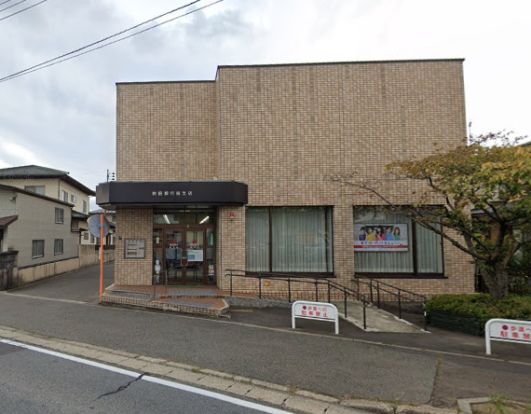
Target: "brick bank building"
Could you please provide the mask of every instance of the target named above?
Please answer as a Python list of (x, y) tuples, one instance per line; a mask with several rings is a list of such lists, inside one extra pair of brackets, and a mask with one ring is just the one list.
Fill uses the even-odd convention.
[[(240, 269), (252, 274), (258, 272), (281, 272), (299, 276), (332, 278), (348, 286), (354, 276), (378, 278), (423, 294), (474, 291), (473, 267), (468, 257), (436, 234), (412, 222), (404, 212), (383, 210), (379, 199), (326, 179), (329, 175), (355, 172), (362, 177), (382, 178), (386, 163), (433, 154), (436, 144), (447, 149), (465, 142), (466, 132), (462, 59), (432, 60), (355, 62), (234, 66), (219, 66), (214, 81), (137, 82), (117, 84), (117, 181), (98, 185), (97, 202), (101, 207), (116, 209), (116, 237), (115, 284), (120, 285), (214, 285), (227, 290), (226, 269)], [(411, 195), (418, 183), (404, 181), (387, 186), (387, 195), (398, 205), (414, 203)]]

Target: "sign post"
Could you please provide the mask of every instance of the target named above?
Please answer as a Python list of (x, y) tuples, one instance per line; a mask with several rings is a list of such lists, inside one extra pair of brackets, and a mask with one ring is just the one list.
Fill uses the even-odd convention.
[(531, 321), (525, 321), (505, 319), (490, 319), (485, 325), (485, 336), (486, 354), (491, 356), (491, 341), (495, 341), (517, 343), (531, 345)]
[(332, 304), (323, 302), (297, 301), (292, 304), (292, 329), (296, 329), (296, 318), (333, 322), (335, 325), (335, 335), (339, 334), (339, 324), (338, 311), (336, 306)]
[(109, 233), (109, 225), (105, 217), (103, 212), (97, 215), (95, 214), (91, 215), (87, 220), (89, 231), (94, 237), (98, 237), (100, 241), (99, 255), (100, 265), (99, 290), (99, 302), (101, 302), (104, 288), (104, 240), (105, 236)]
[(103, 292), (104, 286), (104, 232), (104, 222), (105, 220), (103, 212), (100, 215), (100, 248), (99, 252), (100, 262), (100, 274), (99, 297), (99, 301), (101, 304)]

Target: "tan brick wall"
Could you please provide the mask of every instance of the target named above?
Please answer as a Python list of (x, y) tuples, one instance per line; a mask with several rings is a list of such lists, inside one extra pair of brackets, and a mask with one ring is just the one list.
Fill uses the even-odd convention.
[[(115, 284), (141, 285), (152, 285), (152, 241), (153, 219), (153, 213), (152, 209), (130, 208), (132, 209), (117, 209), (116, 214), (115, 256)], [(146, 243), (145, 255), (145, 259), (124, 259), (124, 243), (125, 239), (145, 239)]]
[[(381, 178), (384, 166), (391, 161), (425, 156), (434, 152), (436, 145), (446, 148), (462, 143), (466, 136), (462, 63), (458, 60), (440, 61), (388, 62), (240, 67), (219, 67), (215, 83), (167, 83), (119, 85), (117, 143), (119, 180), (177, 180), (217, 178), (245, 182), (249, 187), (249, 206), (333, 205), (334, 251), (334, 272), (343, 281), (349, 281), (354, 271), (352, 206), (381, 204), (376, 198), (325, 180), (326, 175), (356, 172), (357, 177)], [(243, 268), (245, 263), (245, 214), (242, 208), (220, 208), (218, 216), (218, 250), (217, 273), (219, 279), (227, 268)], [(428, 293), (468, 291), (473, 290), (473, 272), (467, 256), (444, 242), (446, 280), (392, 280), (391, 283)], [(388, 182), (384, 192), (395, 202), (405, 204), (412, 203), (411, 191), (421, 187), (411, 182)], [(236, 210), (235, 219), (228, 219), (228, 210)]]
[(212, 179), (217, 176), (218, 167), (217, 158), (215, 87), (213, 82), (166, 82), (162, 83), (117, 84), (117, 179), (123, 181), (164, 181)]

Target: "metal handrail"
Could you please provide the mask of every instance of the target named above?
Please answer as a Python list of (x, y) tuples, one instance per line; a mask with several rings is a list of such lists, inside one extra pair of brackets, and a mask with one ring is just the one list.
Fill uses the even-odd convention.
[[(377, 279), (354, 277), (353, 281), (356, 284), (358, 292), (360, 284), (363, 284), (369, 288), (369, 302), (375, 305), (379, 308), (381, 308), (381, 292), (394, 296), (398, 305), (398, 317), (402, 320), (402, 303), (407, 300), (407, 295), (417, 299), (408, 301), (410, 302), (417, 302), (422, 305), (424, 324), (424, 329), (427, 330), (427, 316), (426, 307), (427, 297), (412, 291), (395, 286)], [(375, 297), (374, 292), (376, 295), (376, 300)]]
[(327, 279), (323, 279), (310, 276), (298, 276), (294, 277), (293, 274), (281, 272), (258, 272), (250, 274), (243, 270), (235, 269), (227, 269), (226, 274), (229, 278), (229, 294), (233, 297), (233, 277), (238, 277), (254, 279), (258, 279), (258, 298), (262, 299), (262, 280), (264, 279), (288, 282), (288, 302), (292, 303), (292, 293), (291, 286), (292, 282), (301, 283), (315, 284), (315, 300), (319, 302), (319, 286), (326, 286), (327, 296), (326, 298), (328, 303), (331, 303), (331, 295), (333, 288), (343, 294), (343, 305), (345, 318), (348, 318), (348, 297), (350, 296), (362, 303), (362, 308), (363, 330), (367, 329), (366, 309), (369, 303), (365, 295), (360, 292), (347, 287), (337, 282)]

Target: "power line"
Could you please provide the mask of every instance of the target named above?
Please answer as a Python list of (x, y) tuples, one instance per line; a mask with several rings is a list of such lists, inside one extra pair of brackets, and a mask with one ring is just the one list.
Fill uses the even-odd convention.
[(81, 47), (53, 58), (6, 76), (1, 78), (0, 81), (1, 82), (29, 73), (33, 72), (41, 67), (46, 67), (51, 66), (49, 64), (55, 61), (77, 53), (92, 47), (123, 34), (127, 32), (154, 21), (159, 18), (163, 17), (189, 7), (194, 4), (195, 4), (203, 0), (195, 0), (187, 4), (171, 10), (123, 30)]
[(9, 9), (14, 7), (28, 0), (22, 0), (17, 3), (16, 3), (4, 8), (5, 9), (0, 9), (0, 12), (2, 12)]
[(75, 58), (103, 48), (127, 39), (150, 30), (173, 21), (178, 19), (189, 15), (212, 6), (225, 0), (218, 0), (203, 6), (195, 9), (149, 27), (137, 32), (128, 35), (110, 42), (101, 45), (88, 50), (83, 51), (78, 53), (50, 63), (35, 68), (27, 71), (21, 74), (15, 75), (11, 75), (4, 78), (0, 78), (0, 83), (5, 82), (18, 77), (23, 76), (48, 67), (56, 65)]
[(9, 2), (13, 0), (6, 0), (2, 2), (0, 2), (0, 6)]
[(0, 18), (0, 21), (2, 21), (27, 10), (37, 6), (47, 1), (48, 0), (41, 0), (41, 1), (32, 5), (17, 11), (9, 15)]

